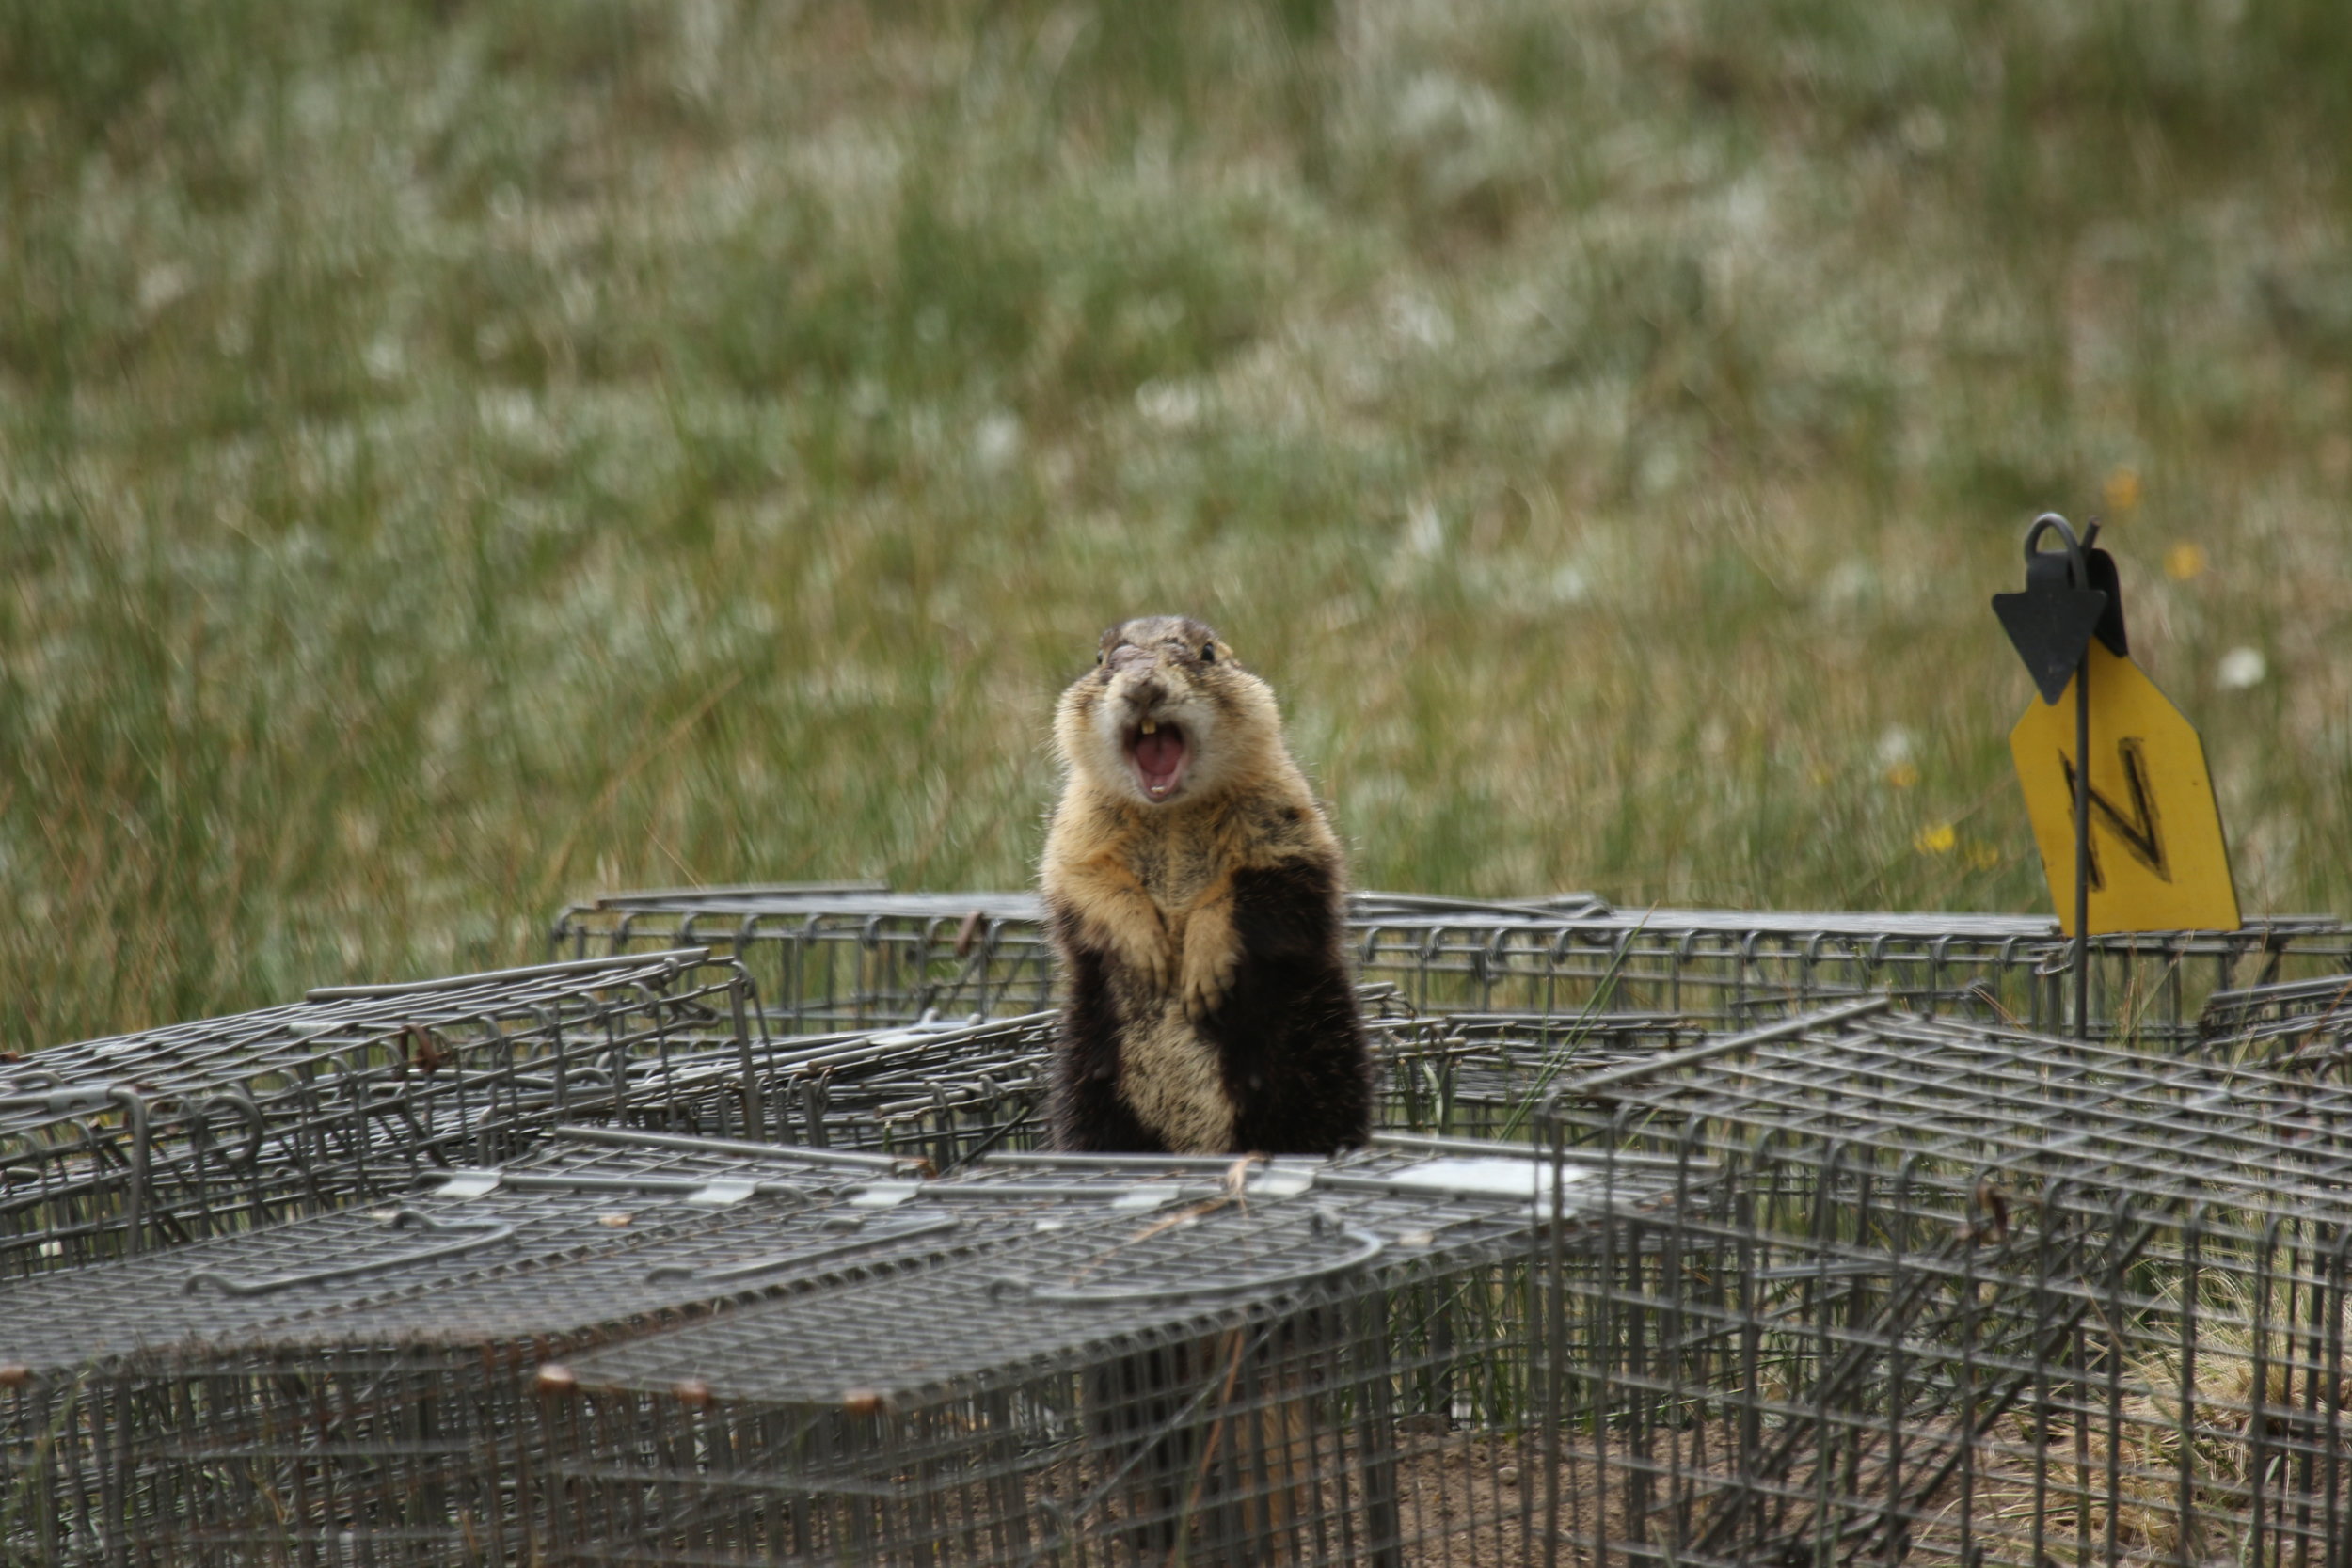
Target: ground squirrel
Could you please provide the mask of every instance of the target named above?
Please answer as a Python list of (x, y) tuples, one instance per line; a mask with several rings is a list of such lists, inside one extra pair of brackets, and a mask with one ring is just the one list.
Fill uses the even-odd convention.
[(1363, 1142), (1369, 1133), (1371, 1080), (1367, 1047), (1343, 946), (1343, 861), (1340, 845), (1286, 747), (1275, 698), (1209, 627), (1182, 617), (1131, 620), (1103, 634), (1094, 667), (1062, 694), (1055, 732), (1067, 780), (1045, 845), (1041, 879), (1068, 993), (1055, 1075), (1052, 1130), (1057, 1147), (1070, 1151), (1327, 1153)]

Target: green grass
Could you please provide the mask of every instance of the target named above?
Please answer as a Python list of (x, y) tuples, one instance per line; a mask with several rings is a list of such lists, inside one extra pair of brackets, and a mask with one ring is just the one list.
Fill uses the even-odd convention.
[[(2205, 731), (2249, 911), (2352, 908), (2352, 14), (2332, 0), (1405, 5), (655, 4), (618, 0), (21, 0), (0, 11), (0, 1007), (8, 1049), (285, 998), (305, 986), (525, 958), (564, 898), (628, 884), (864, 876), (933, 886), (1022, 882), (1053, 787), (1045, 714), (1104, 623), (1146, 610), (1202, 614), (1274, 681), (1367, 885), (1788, 906), (2046, 908), (2003, 738), (2030, 689), (1989, 614), (2034, 509), (2108, 514), (2140, 660)], [(2215, 669), (2233, 646), (2262, 650), (2269, 678), (2224, 691)], [(2185, 581), (2162, 566), (2180, 544), (2211, 561)]]

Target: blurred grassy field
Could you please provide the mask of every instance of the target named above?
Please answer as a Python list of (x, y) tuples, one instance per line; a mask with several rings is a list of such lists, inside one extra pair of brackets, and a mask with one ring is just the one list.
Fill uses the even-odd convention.
[[(2140, 660), (2206, 733), (2249, 911), (2352, 910), (2352, 11), (2335, 0), (1582, 0), (1574, 4), (754, 4), (737, 0), (14, 0), (0, 18), (0, 1046), (12, 1048), (286, 998), (309, 985), (525, 959), (566, 897), (630, 884), (871, 876), (912, 886), (1021, 883), (1052, 791), (1045, 714), (1106, 621), (1168, 609), (1209, 618), (1271, 679), (1369, 886), (1787, 906), (2047, 908), (2003, 740), (2030, 689), (1988, 611), (2035, 509), (2106, 515)], [(2251, 686), (2217, 674), (2236, 648), (2263, 656)]]

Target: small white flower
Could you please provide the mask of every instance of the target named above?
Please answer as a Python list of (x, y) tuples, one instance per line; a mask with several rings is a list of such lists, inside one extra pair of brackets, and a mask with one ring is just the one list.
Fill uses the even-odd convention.
[(1846, 558), (1832, 567), (1822, 579), (1817, 594), (1820, 603), (1828, 609), (1851, 609), (1868, 601), (1879, 590), (1879, 576), (1875, 567), (1868, 562), (1856, 558)]
[(1413, 502), (1409, 508), (1403, 544), (1406, 554), (1422, 558), (1435, 556), (1445, 544), (1445, 531), (1442, 517), (1434, 504), (1424, 499)]
[(990, 471), (1000, 471), (1009, 466), (1019, 453), (1023, 443), (1021, 420), (1009, 413), (999, 412), (982, 419), (976, 426), (973, 436), (973, 453), (979, 467)]
[(405, 368), (405, 356), (401, 343), (396, 338), (387, 334), (373, 339), (362, 353), (363, 365), (371, 377), (379, 382), (394, 380)]
[(1900, 136), (1907, 149), (1917, 156), (1931, 156), (1944, 150), (1948, 141), (1948, 131), (1943, 117), (1931, 107), (1921, 105), (1904, 117), (1899, 127)]
[(1427, 349), (1444, 347), (1453, 338), (1452, 323), (1436, 304), (1421, 296), (1408, 294), (1395, 297), (1389, 303), (1386, 313), (1386, 325), (1391, 337), (1401, 341)]
[(138, 279), (136, 300), (139, 312), (144, 316), (152, 316), (188, 293), (194, 285), (194, 276), (188, 267), (176, 262), (148, 267)]
[(1892, 724), (1883, 729), (1877, 745), (1877, 761), (1882, 768), (1893, 768), (1912, 760), (1915, 751), (1915, 741), (1912, 732), (1902, 724)]
[(1202, 409), (1202, 399), (1198, 388), (1185, 384), (1154, 379), (1144, 382), (1135, 392), (1135, 402), (1138, 412), (1153, 424), (1170, 431), (1187, 429), (1199, 421)]
[(2260, 650), (2249, 646), (2240, 646), (2228, 651), (2219, 661), (2217, 671), (2217, 682), (2225, 689), (2245, 689), (2260, 684), (2265, 677), (2267, 669), (2265, 657)]

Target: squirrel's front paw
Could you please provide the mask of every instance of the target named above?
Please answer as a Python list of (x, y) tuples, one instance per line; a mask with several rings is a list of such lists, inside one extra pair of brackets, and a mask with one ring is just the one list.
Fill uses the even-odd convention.
[(1199, 939), (1208, 933), (1194, 931), (1186, 946), (1182, 977), (1182, 1000), (1187, 1016), (1196, 1022), (1223, 1004), (1230, 991), (1238, 957), (1231, 940), (1230, 929), (1216, 932), (1217, 940), (1203, 942)]
[(1173, 957), (1165, 942), (1132, 937), (1128, 940), (1113, 940), (1105, 943), (1119, 968), (1125, 971), (1131, 982), (1141, 991), (1155, 995), (1165, 995), (1176, 981)]

